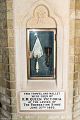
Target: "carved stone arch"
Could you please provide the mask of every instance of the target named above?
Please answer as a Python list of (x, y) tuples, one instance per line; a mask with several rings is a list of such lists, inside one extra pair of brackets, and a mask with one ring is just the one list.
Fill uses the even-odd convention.
[(29, 28), (57, 28), (57, 24), (54, 18), (51, 17), (50, 14), (49, 10), (45, 5), (41, 4), (39, 5), (33, 10), (33, 14), (31, 18), (27, 21), (27, 23), (26, 27)]

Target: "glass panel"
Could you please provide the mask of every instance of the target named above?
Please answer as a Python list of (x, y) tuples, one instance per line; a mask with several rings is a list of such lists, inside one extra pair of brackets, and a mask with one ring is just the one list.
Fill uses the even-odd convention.
[(29, 34), (29, 46), (31, 54), (30, 63), (30, 77), (53, 77), (54, 67), (54, 31), (45, 31), (47, 30), (41, 31), (37, 30), (35, 31), (31, 31), (30, 29)]

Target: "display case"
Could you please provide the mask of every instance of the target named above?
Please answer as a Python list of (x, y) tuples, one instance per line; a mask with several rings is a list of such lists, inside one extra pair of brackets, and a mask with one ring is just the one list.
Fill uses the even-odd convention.
[(57, 32), (56, 34), (56, 29), (26, 29), (27, 35), (27, 48), (26, 46), (27, 50), (27, 67), (28, 79), (31, 80), (29, 79), (34, 80), (45, 80), (56, 79), (56, 74), (57, 64), (56, 60), (57, 62), (56, 58), (57, 60), (57, 44), (56, 40), (57, 42), (56, 38), (57, 40), (56, 36)]

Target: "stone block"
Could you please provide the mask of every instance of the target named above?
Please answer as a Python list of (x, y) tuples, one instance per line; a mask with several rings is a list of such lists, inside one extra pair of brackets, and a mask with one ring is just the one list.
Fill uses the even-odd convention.
[[(78, 117), (80, 116), (80, 111), (78, 110), (73, 113), (73, 120), (79, 120), (79, 118)], [(77, 118), (78, 118), (78, 119)]]
[(69, 66), (70, 73), (74, 74), (74, 63), (70, 63)]
[(4, 47), (2, 51), (3, 57), (8, 57), (9, 55), (9, 49), (5, 47)]
[(10, 80), (10, 74), (8, 73), (3, 73), (3, 78), (6, 80)]
[(0, 55), (2, 55), (2, 48), (0, 46)]
[(7, 106), (4, 104), (3, 103), (2, 108), (5, 110), (7, 110)]
[(12, 12), (14, 11), (10, 10), (7, 12), (7, 19), (13, 19), (13, 15)]
[[(16, 90), (13, 88), (10, 89), (11, 95), (11, 97), (14, 97), (15, 99), (16, 95)], [(10, 86), (11, 84), (15, 86), (14, 87), (16, 86), (13, 84), (16, 84), (11, 82)]]
[(6, 86), (9, 90), (10, 88), (10, 82), (7, 81), (6, 84)]
[(76, 29), (75, 35), (76, 34), (75, 36), (78, 37), (80, 37), (80, 29)]
[(0, 63), (0, 70), (2, 74), (3, 69), (3, 65), (4, 64)]
[(74, 62), (77, 63), (79, 63), (79, 57), (76, 55), (74, 58)]
[(9, 70), (9, 66), (6, 62), (6, 64), (3, 64), (3, 71), (4, 73), (7, 72), (11, 72)]
[(4, 116), (11, 119), (11, 117), (10, 113), (4, 110), (1, 111)]
[(74, 54), (76, 55), (80, 55), (80, 48), (79, 47), (75, 47), (74, 51), (75, 49)]
[(15, 73), (15, 65), (11, 65), (9, 66), (10, 70), (10, 73)]
[(77, 64), (74, 64), (74, 71), (77, 72), (78, 72), (80, 66), (79, 63), (75, 63)]
[(9, 56), (3, 56), (2, 58), (2, 62), (5, 64), (9, 64)]
[(7, 10), (12, 10), (13, 9), (13, 5), (12, 1), (8, 0), (7, 1)]
[(78, 88), (78, 81), (74, 81), (73, 84), (73, 85), (74, 90), (77, 86)]
[[(10, 82), (10, 89), (15, 89), (16, 87), (16, 83), (14, 82)], [(11, 95), (12, 93), (12, 97), (14, 95), (15, 96), (16, 95), (16, 91), (14, 91), (16, 90), (12, 91)]]
[(74, 55), (70, 55), (69, 57), (70, 61), (69, 59), (70, 63), (74, 63)]
[(74, 38), (72, 39), (70, 39), (69, 44), (71, 47), (74, 47)]
[[(80, 82), (79, 84), (79, 95), (80, 97)], [(80, 99), (80, 98), (79, 98), (79, 99)]]
[[(13, 20), (12, 19), (8, 19), (7, 24), (8, 29), (12, 29), (13, 27)], [(9, 38), (9, 37), (8, 36), (8, 38)]]
[(14, 52), (14, 48), (9, 48), (9, 56), (11, 56), (15, 54)]
[[(78, 69), (80, 74), (80, 64), (78, 64), (79, 68)], [(80, 76), (79, 77), (80, 79)]]
[(20, 115), (16, 114), (18, 113), (13, 113), (12, 116), (12, 120), (17, 120), (18, 119)]
[[(4, 39), (2, 42), (2, 47), (8, 47), (8, 43), (7, 39)], [(4, 36), (5, 36), (5, 35), (4, 34)]]
[(74, 47), (70, 47), (70, 55), (74, 55)]
[(12, 105), (12, 113), (17, 113), (17, 111), (16, 104), (14, 105)]
[(7, 106), (7, 110), (10, 114), (12, 111), (12, 106), (8, 105), (10, 106)]
[(0, 63), (2, 63), (2, 55), (0, 55)]
[[(4, 80), (3, 79), (2, 84), (3, 88), (6, 88), (6, 81)], [(3, 95), (5, 91), (4, 90), (6, 89), (3, 89), (2, 93), (3, 91)]]
[(70, 30), (70, 39), (74, 39), (75, 33), (75, 29), (73, 28), (71, 29)]
[(75, 5), (76, 9), (79, 9), (80, 11), (80, 0), (76, 0)]
[(6, 94), (7, 96), (11, 96), (11, 92), (8, 88), (6, 91)]
[(9, 58), (9, 62), (10, 66), (12, 64), (14, 64), (15, 60), (15, 56), (14, 55), (10, 55)]
[(14, 73), (10, 73), (10, 81), (15, 81), (15, 74)]
[(74, 75), (74, 80), (77, 80), (78, 78), (78, 72), (75, 72)]
[(8, 29), (8, 37), (12, 38), (14, 35), (14, 30), (12, 29)]
[(80, 38), (78, 37), (76, 37), (75, 42), (75, 47), (80, 47)]
[(71, 9), (75, 9), (75, 0), (71, 0), (70, 3), (70, 7)]
[[(2, 78), (0, 76), (0, 86), (2, 86)], [(1, 91), (0, 90), (0, 92), (1, 92)]]
[(14, 47), (14, 42), (13, 38), (9, 38), (8, 41), (8, 47)]
[(75, 96), (77, 97), (73, 97), (74, 103), (75, 104), (79, 102), (79, 96)]
[(10, 96), (7, 96), (6, 101), (7, 105), (10, 105), (11, 103)]
[(11, 105), (16, 105), (16, 97), (13, 97), (12, 95), (11, 100)]
[[(6, 81), (6, 84), (7, 88), (11, 89), (15, 89), (16, 85), (16, 83), (14, 82)], [(14, 95), (15, 97), (16, 94), (15, 90), (13, 90), (11, 91), (12, 97)]]
[(80, 29), (80, 20), (78, 19), (76, 19), (75, 22), (76, 29)]
[(80, 64), (80, 55), (78, 55), (78, 60)]
[(0, 78), (2, 78), (3, 77), (2, 72), (1, 70), (0, 72)]

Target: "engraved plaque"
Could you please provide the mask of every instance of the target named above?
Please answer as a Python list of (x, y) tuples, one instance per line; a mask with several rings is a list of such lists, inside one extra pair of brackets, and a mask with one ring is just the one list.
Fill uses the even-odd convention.
[(64, 102), (64, 92), (58, 92), (60, 91), (56, 92), (51, 92), (53, 91), (49, 92), (20, 92), (20, 110), (23, 111), (37, 111), (35, 112), (40, 111), (52, 111), (55, 110), (53, 111), (60, 110), (64, 110), (64, 105), (65, 107)]

